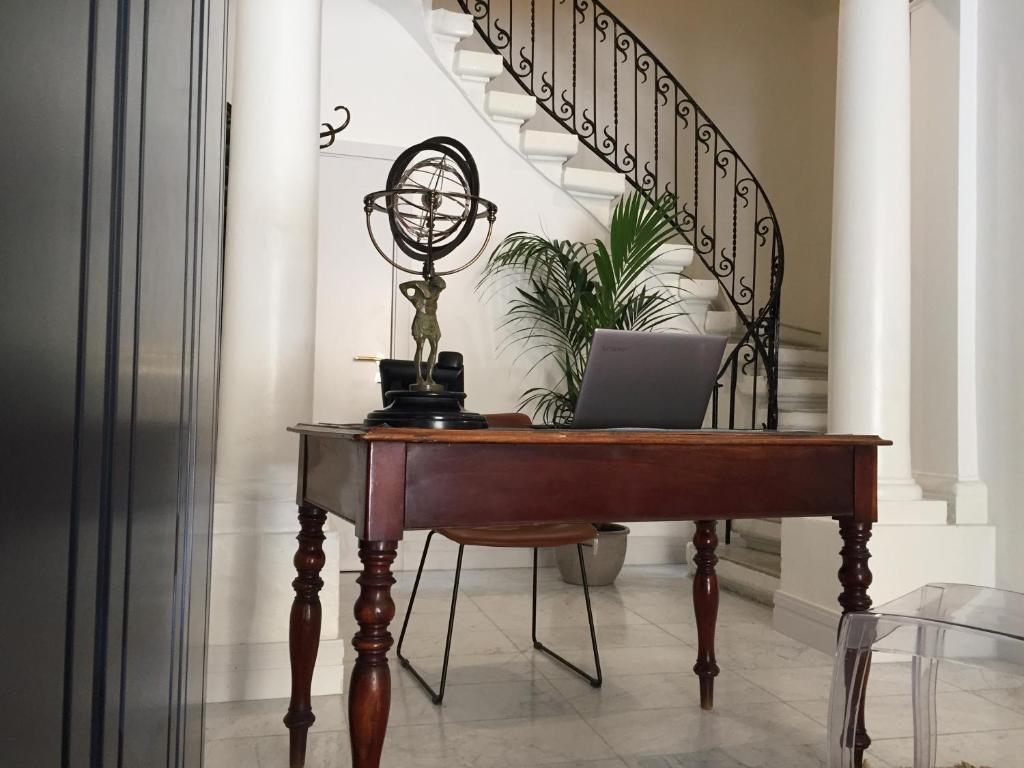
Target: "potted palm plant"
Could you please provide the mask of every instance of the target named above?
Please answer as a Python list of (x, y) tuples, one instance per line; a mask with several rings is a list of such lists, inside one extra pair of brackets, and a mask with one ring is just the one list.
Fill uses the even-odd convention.
[[(563, 425), (571, 423), (595, 329), (651, 331), (684, 314), (679, 299), (661, 286), (655, 264), (666, 245), (677, 233), (671, 221), (676, 209), (676, 198), (668, 193), (652, 203), (637, 193), (622, 198), (613, 211), (608, 239), (585, 242), (552, 239), (520, 231), (506, 237), (491, 254), (479, 285), (515, 285), (505, 315), (506, 343), (538, 354), (538, 362), (550, 360), (559, 374), (554, 386), (532, 386), (524, 392), (519, 408), (531, 408), (543, 422)], [(599, 524), (597, 545), (587, 551), (587, 577), (592, 585), (611, 584), (619, 573), (625, 557), (628, 528), (615, 524)], [(558, 565), (566, 582), (582, 583), (574, 546), (557, 552)]]

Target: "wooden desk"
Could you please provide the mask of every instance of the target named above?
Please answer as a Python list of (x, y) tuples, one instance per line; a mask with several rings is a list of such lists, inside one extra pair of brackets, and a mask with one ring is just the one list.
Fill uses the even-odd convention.
[[(829, 515), (837, 520), (842, 539), (839, 600), (844, 612), (869, 609), (868, 543), (876, 516), (876, 450), (888, 443), (876, 437), (721, 431), (668, 432), (564, 431), (520, 429), (453, 431), (299, 425), (291, 430), (301, 435), (298, 469), (299, 541), (290, 628), (292, 694), (285, 722), (290, 731), (291, 768), (304, 766), (307, 731), (314, 720), (309, 694), (319, 641), (323, 526), (329, 512), (354, 523), (363, 568), (354, 613), (360, 629), (352, 640), (357, 656), (350, 680), (349, 717), (353, 768), (379, 768), (390, 705), (389, 625), (394, 616), (391, 567), (405, 530), (538, 522), (695, 520), (696, 573), (693, 592), (699, 643), (695, 667), (702, 708), (711, 709), (716, 665), (714, 639), (718, 605), (716, 519)], [(855, 738), (861, 752), (870, 743), (861, 723)]]

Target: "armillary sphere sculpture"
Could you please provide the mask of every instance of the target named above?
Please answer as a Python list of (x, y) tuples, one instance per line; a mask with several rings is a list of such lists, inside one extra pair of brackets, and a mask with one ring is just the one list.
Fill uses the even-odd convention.
[[(363, 200), (370, 240), (381, 257), (398, 270), (418, 277), (399, 284), (399, 291), (416, 308), (411, 330), (415, 345), (415, 379), (406, 390), (390, 390), (385, 397), (388, 406), (367, 416), (365, 424), (449, 428), (481, 428), (487, 425), (481, 416), (462, 410), (465, 393), (448, 391), (433, 379), (441, 334), (437, 316), (438, 300), (446, 285), (444, 277), (463, 271), (479, 259), (490, 240), (497, 211), (496, 206), (479, 195), (479, 178), (475, 162), (464, 145), (450, 137), (434, 137), (404, 150), (392, 165), (385, 190), (369, 194)], [(467, 241), (478, 219), (487, 219), (487, 233), (474, 255), (459, 266), (439, 271), (436, 264)], [(375, 213), (386, 213), (396, 254), (393, 258), (377, 239), (373, 223)], [(417, 264), (416, 269), (401, 263), (398, 251)]]

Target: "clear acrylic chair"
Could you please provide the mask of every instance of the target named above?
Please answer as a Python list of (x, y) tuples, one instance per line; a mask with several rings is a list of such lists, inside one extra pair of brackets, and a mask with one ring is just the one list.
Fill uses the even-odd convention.
[(914, 768), (935, 768), (937, 733), (935, 694), (940, 659), (1003, 673), (1024, 675), (1024, 594), (962, 584), (929, 584), (871, 611), (846, 614), (841, 623), (833, 676), (828, 715), (829, 768), (855, 768), (867, 743), (857, 735), (864, 727), (864, 703), (872, 654), (885, 653), (910, 657), (914, 737)]

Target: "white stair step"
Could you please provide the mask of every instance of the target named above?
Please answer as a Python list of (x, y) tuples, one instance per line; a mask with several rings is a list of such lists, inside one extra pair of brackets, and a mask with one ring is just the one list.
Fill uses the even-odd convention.
[(472, 15), (454, 12), (444, 9), (432, 10), (429, 17), (430, 29), (435, 49), (439, 58), (447, 67), (451, 69), (457, 47), (462, 40), (472, 36), (474, 29)]
[(684, 277), (680, 280), (679, 287), (680, 292), (684, 301), (704, 301), (708, 302), (712, 301), (718, 297), (720, 289), (720, 285), (716, 279), (692, 279)]
[(485, 100), (485, 109), (490, 116), (497, 120), (506, 120), (516, 122), (520, 124), (535, 117), (537, 108), (536, 97), (530, 95), (491, 90), (487, 94)]
[(521, 142), (521, 152), (531, 158), (559, 158), (562, 164), (579, 152), (579, 140), (576, 135), (562, 131), (545, 131), (534, 129), (527, 129), (522, 131)]
[(739, 533), (744, 536), (748, 535), (759, 538), (773, 540), (777, 542), (781, 540), (781, 518), (754, 518), (752, 519), (737, 519), (733, 521), (732, 529), (734, 533)]
[(822, 368), (827, 370), (828, 360), (828, 351), (822, 349), (795, 347), (783, 345), (779, 350), (779, 359), (780, 367), (791, 367)]
[[(787, 401), (783, 400), (779, 410), (778, 421), (778, 427), (780, 431), (790, 431), (823, 433), (827, 432), (827, 414), (823, 400), (806, 406), (804, 410), (799, 409)], [(757, 413), (758, 423), (764, 423), (767, 419), (766, 409), (762, 407)], [(759, 390), (759, 395), (764, 391)]]
[(777, 578), (781, 575), (781, 558), (776, 554), (757, 551), (741, 545), (733, 543), (728, 545), (720, 545), (716, 552), (719, 558), (719, 562), (730, 562), (755, 571)]
[(683, 269), (691, 264), (694, 258), (694, 250), (691, 245), (683, 243), (667, 243), (656, 249), (657, 256), (653, 266), (657, 272), (672, 272), (681, 273)]
[(591, 170), (576, 168), (564, 168), (561, 185), (606, 228), (610, 226), (613, 206), (616, 199), (625, 192), (625, 175), (609, 171)]
[[(784, 346), (779, 347), (779, 378), (799, 378), (822, 379), (827, 378), (827, 350)], [(759, 366), (757, 376), (766, 377), (767, 373), (763, 366)], [(733, 342), (727, 345), (727, 354), (731, 353), (735, 346)]]
[(576, 135), (561, 131), (543, 131), (529, 128), (521, 131), (520, 142), (520, 150), (542, 174), (555, 184), (561, 185), (564, 163), (579, 151), (579, 140)]
[(735, 520), (733, 524), (733, 531), (734, 537), (739, 537), (744, 545), (751, 549), (770, 554), (779, 555), (781, 550), (781, 524), (778, 520), (771, 521), (759, 519)]
[[(827, 379), (780, 377), (778, 385), (778, 395), (780, 400), (809, 399), (813, 401), (822, 400), (827, 397)], [(744, 395), (751, 398), (754, 394), (754, 376), (741, 376), (739, 391)], [(764, 394), (766, 384), (759, 379), (757, 383), (758, 394)], [(796, 408), (787, 408), (787, 410), (801, 410)], [(811, 410), (818, 410), (816, 407)]]
[(779, 411), (779, 429), (783, 431), (805, 431), (823, 433), (827, 431), (827, 411)]
[(433, 34), (460, 39), (464, 39), (472, 36), (474, 31), (473, 18), (470, 14), (455, 12), (444, 9), (434, 9), (430, 15), (430, 27)]
[(459, 76), (466, 79), (490, 81), (501, 74), (503, 67), (503, 61), (501, 55), (474, 51), (460, 50), (455, 53), (453, 64), (453, 71)]
[(574, 168), (565, 168), (563, 174), (562, 187), (574, 193), (606, 198), (611, 199), (619, 197), (625, 192), (626, 178), (624, 174), (609, 171)]
[(536, 98), (528, 95), (492, 90), (488, 90), (485, 95), (483, 106), (498, 132), (507, 143), (514, 147), (519, 147), (521, 140), (521, 130), (524, 122), (533, 118), (536, 113), (537, 107)]
[[(733, 545), (720, 545), (717, 549), (718, 561), (716, 568), (719, 584), (722, 588), (770, 606), (773, 602), (775, 592), (780, 586), (781, 561), (779, 557)], [(691, 575), (696, 572), (693, 557), (695, 550), (691, 542), (687, 546), (687, 561)]]
[(704, 329), (706, 333), (720, 335), (729, 335), (737, 329), (739, 325), (737, 316), (734, 310), (730, 309), (728, 310), (711, 310), (706, 314)]
[(503, 60), (501, 56), (496, 54), (462, 50), (456, 50), (452, 62), (452, 70), (459, 80), (459, 84), (479, 109), (483, 110), (488, 86), (492, 80), (501, 74), (503, 67)]

